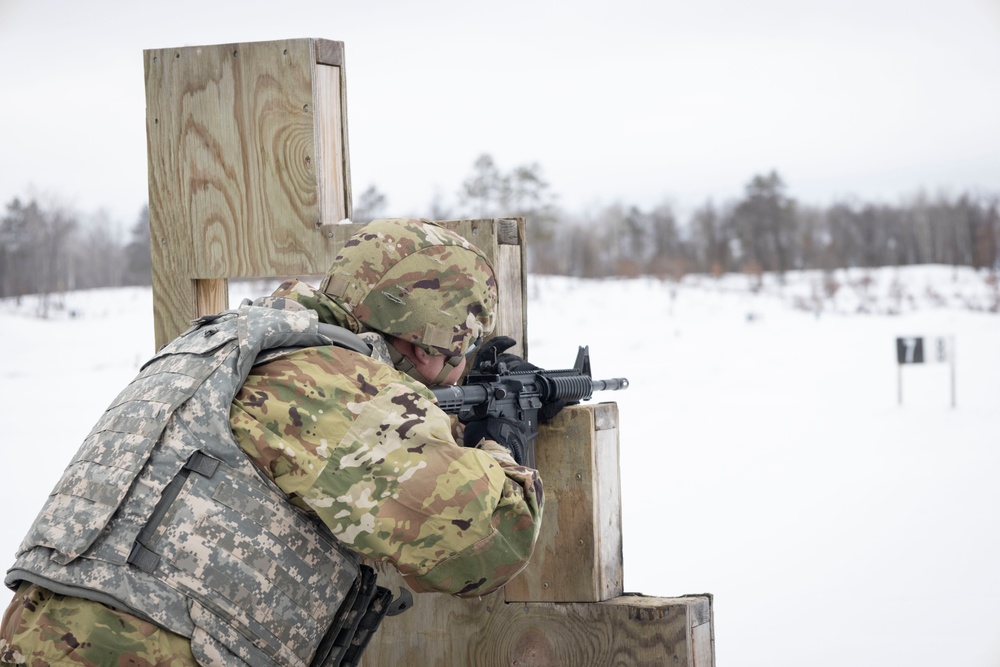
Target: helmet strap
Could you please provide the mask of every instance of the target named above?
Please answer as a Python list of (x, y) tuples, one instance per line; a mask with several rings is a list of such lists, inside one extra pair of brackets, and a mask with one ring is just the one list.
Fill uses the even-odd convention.
[(435, 378), (431, 379), (426, 377), (418, 370), (410, 359), (404, 355), (389, 341), (388, 347), (389, 353), (395, 368), (400, 371), (410, 376), (428, 387), (439, 386), (448, 376), (452, 371), (461, 361), (464, 357), (458, 356), (445, 358), (445, 363), (440, 371)]

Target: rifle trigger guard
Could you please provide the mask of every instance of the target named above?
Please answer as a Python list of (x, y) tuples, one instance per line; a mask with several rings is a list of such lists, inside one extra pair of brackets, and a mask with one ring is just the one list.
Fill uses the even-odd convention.
[(386, 616), (395, 616), (402, 613), (414, 605), (412, 595), (408, 589), (400, 587), (400, 593), (388, 606)]

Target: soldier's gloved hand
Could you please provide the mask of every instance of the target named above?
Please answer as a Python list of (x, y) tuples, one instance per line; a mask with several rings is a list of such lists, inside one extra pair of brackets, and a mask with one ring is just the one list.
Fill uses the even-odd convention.
[[(494, 348), (496, 352), (496, 360), (505, 364), (508, 370), (514, 372), (527, 372), (541, 370), (537, 366), (511, 353), (505, 353), (504, 351), (515, 345), (516, 341), (508, 336), (497, 336), (486, 342), (477, 355), (474, 367), (481, 363), (492, 362)], [(539, 423), (546, 423), (554, 417), (567, 405), (566, 401), (560, 399), (543, 405), (539, 411)]]
[(464, 431), (464, 445), (468, 447), (478, 447), (485, 440), (491, 440), (506, 448), (518, 465), (523, 465), (528, 444), (538, 428), (532, 428), (527, 424), (518, 420), (499, 418), (486, 418), (466, 423)]
[(507, 359), (521, 359), (512, 354), (502, 354), (508, 349), (516, 344), (515, 340), (507, 336), (496, 336), (482, 345), (477, 352), (472, 367), (478, 369), (485, 364), (492, 364), (494, 360), (503, 362)]
[(488, 454), (503, 465), (510, 466), (518, 465), (508, 449), (492, 440), (486, 439), (479, 443), (478, 448)]

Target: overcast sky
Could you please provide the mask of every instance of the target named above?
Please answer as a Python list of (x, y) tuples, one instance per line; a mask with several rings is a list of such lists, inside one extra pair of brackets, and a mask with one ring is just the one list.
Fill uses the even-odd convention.
[(1000, 191), (1000, 0), (773, 0), (631, 1), (378, 2), (374, 0), (306, 2), (275, 2), (0, 0), (0, 204), (33, 192), (90, 214), (103, 207), (128, 228), (146, 200), (147, 177), (142, 49), (308, 37), (345, 41), (352, 178), (356, 194), (372, 183), (389, 196), (388, 214), (426, 214), (436, 192), (450, 201), (478, 154), (490, 152), (503, 169), (537, 161), (565, 208), (576, 211), (617, 200), (646, 208), (670, 200), (683, 211), (712, 197), (717, 202), (740, 196), (751, 175), (777, 168), (798, 200), (822, 205), (848, 195), (891, 203), (917, 191)]

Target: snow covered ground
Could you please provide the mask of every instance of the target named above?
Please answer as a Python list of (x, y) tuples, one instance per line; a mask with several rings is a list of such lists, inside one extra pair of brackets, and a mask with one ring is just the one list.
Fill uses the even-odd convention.
[[(620, 403), (626, 590), (665, 596), (709, 592), (715, 596), (716, 647), (720, 666), (1000, 666), (1000, 318), (996, 287), (982, 274), (939, 266), (897, 270), (791, 274), (783, 284), (768, 275), (758, 284), (745, 276), (690, 277), (680, 284), (649, 279), (593, 281), (533, 276), (529, 281), (529, 355), (538, 365), (563, 368), (572, 363), (577, 345), (590, 344), (594, 377), (629, 377), (630, 389), (598, 398)], [(0, 301), (0, 340), (7, 355), (0, 370), (0, 397), (5, 477), (0, 500), (7, 509), (0, 521), (0, 560), (9, 560), (47, 493), (93, 422), (153, 349), (150, 291), (144, 288), (70, 293), (48, 319), (38, 319), (33, 299)], [(903, 404), (898, 404), (895, 336), (953, 336), (956, 343), (956, 407), (952, 409), (949, 363), (903, 368)], [(250, 294), (260, 286), (232, 285), (231, 304)]]

